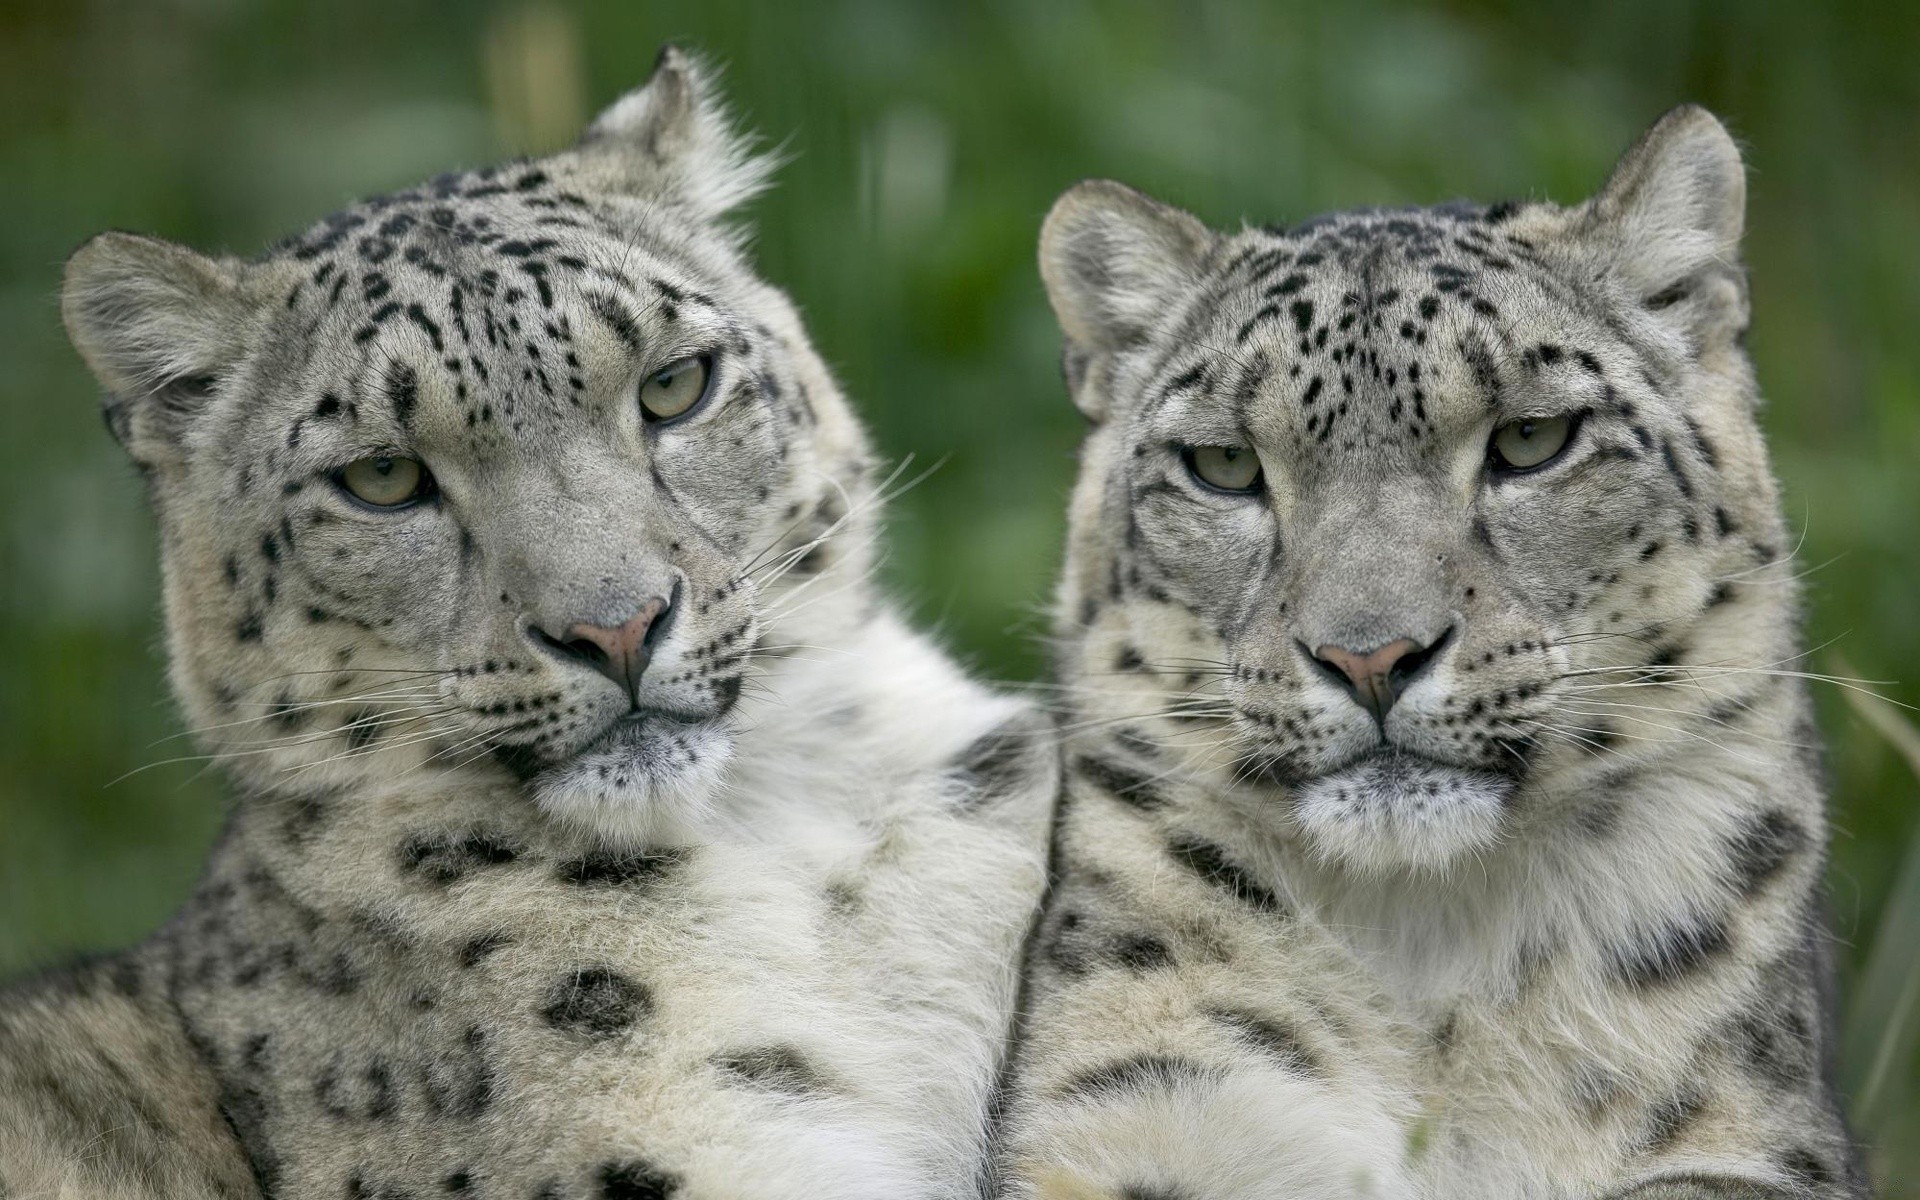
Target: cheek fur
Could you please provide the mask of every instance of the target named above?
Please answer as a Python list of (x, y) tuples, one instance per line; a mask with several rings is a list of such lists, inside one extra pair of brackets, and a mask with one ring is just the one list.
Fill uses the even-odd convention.
[(1164, 483), (1137, 500), (1130, 514), (1130, 531), (1122, 558), (1123, 585), (1187, 608), (1216, 629), (1227, 630), (1242, 620), (1250, 597), (1268, 582), (1279, 552), (1273, 518), (1258, 497), (1216, 506), (1195, 500), (1171, 483)]
[(794, 435), (768, 400), (771, 379), (764, 377), (717, 398), (723, 405), (705, 424), (664, 432), (655, 443), (652, 471), (671, 503), (681, 507), (712, 539), (733, 552), (743, 552), (788, 487)]
[(372, 629), (393, 640), (430, 642), (461, 624), (467, 596), (479, 579), (471, 570), (472, 554), (463, 552), (462, 536), (446, 513), (422, 511), (397, 516), (389, 523), (376, 524), (315, 508), (301, 515), (306, 527), (295, 549), (285, 552), (286, 574), (325, 619), (342, 620)]

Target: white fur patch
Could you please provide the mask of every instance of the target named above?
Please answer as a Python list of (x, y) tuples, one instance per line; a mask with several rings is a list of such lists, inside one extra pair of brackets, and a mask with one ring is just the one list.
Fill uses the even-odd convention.
[(621, 723), (587, 751), (537, 777), (532, 786), (537, 805), (557, 819), (613, 845), (681, 844), (692, 839), (711, 811), (734, 754), (734, 737), (718, 722), (679, 726), (651, 717), (642, 723)]
[(1264, 1200), (1285, 1195), (1331, 1200), (1396, 1200), (1413, 1194), (1402, 1165), (1405, 1137), (1392, 1120), (1375, 1108), (1336, 1097), (1318, 1083), (1270, 1070), (1239, 1070), (1222, 1078), (1174, 1085), (1162, 1091), (1086, 1101), (1056, 1112), (1044, 1138), (1027, 1150), (1026, 1174), (1039, 1185), (1029, 1194), (1041, 1198), (1180, 1195), (1216, 1200)]
[(1410, 867), (1435, 871), (1492, 845), (1499, 835), (1503, 811), (1514, 787), (1511, 781), (1489, 773), (1466, 771), (1403, 756), (1380, 756), (1304, 784), (1295, 796), (1296, 816), (1317, 858), (1363, 870), (1383, 871)]

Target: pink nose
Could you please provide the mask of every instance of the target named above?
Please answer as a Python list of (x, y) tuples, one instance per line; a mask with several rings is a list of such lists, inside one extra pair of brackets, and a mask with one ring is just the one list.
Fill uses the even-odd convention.
[(665, 627), (659, 620), (668, 610), (668, 600), (656, 597), (646, 602), (634, 615), (615, 628), (576, 622), (567, 628), (561, 648), (625, 688), (633, 696), (650, 661), (656, 630)]
[(1424, 647), (1410, 638), (1401, 638), (1370, 650), (1356, 651), (1329, 644), (1313, 649), (1312, 656), (1345, 684), (1350, 695), (1382, 721), (1401, 693), (1432, 657), (1431, 647)]

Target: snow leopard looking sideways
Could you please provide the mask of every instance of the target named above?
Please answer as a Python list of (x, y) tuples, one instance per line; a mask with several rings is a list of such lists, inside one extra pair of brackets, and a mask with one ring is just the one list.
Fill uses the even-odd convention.
[(1342, 213), (1296, 226), (1224, 233), (1116, 183), (1086, 182), (1058, 201), (1041, 235), (1041, 269), (1065, 333), (1067, 384), (1092, 426), (1082, 453), (1058, 621), (1070, 719), (1052, 891), (1029, 956), (1028, 999), (998, 1146), (1005, 1195), (1176, 1200), (1338, 1196), (1646, 1200), (1859, 1196), (1865, 1188), (1828, 1076), (1830, 970), (1820, 891), (1826, 836), (1815, 733), (1795, 663), (1798, 599), (1747, 356), (1743, 164), (1717, 119), (1685, 107), (1658, 122), (1591, 201)]
[(141, 236), (102, 234), (70, 260), (62, 309), (72, 338), (107, 390), (108, 423), (143, 472), (160, 526), (173, 685), (203, 744), (230, 772), (240, 803), (189, 904), (145, 945), (0, 992), (0, 1195), (585, 1200), (952, 1196), (973, 1190), (1015, 982), (1015, 960), (1044, 880), (1045, 813), (1057, 784), (1044, 721), (973, 683), (892, 614), (868, 577), (879, 492), (866, 439), (785, 297), (752, 274), (725, 214), (764, 186), (769, 168), (730, 129), (699, 66), (670, 49), (645, 87), (616, 102), (573, 148), (547, 159), (455, 175), (352, 207), (253, 261), (215, 259)]

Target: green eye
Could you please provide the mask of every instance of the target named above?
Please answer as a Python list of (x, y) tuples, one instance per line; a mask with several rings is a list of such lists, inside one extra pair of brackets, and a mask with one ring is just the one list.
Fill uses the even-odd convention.
[(433, 490), (433, 477), (419, 460), (404, 457), (376, 456), (355, 460), (340, 470), (336, 477), (339, 486), (356, 499), (371, 507), (389, 509), (408, 507), (426, 498)]
[(640, 385), (639, 398), (644, 420), (665, 421), (681, 416), (691, 410), (706, 393), (710, 374), (710, 360), (705, 356), (695, 356), (680, 360), (645, 378)]
[(1490, 456), (1496, 469), (1523, 471), (1541, 466), (1558, 456), (1570, 442), (1576, 419), (1567, 416), (1540, 418), (1526, 418), (1503, 425), (1494, 432), (1490, 448)]
[(1189, 471), (1204, 485), (1219, 491), (1242, 493), (1254, 491), (1262, 479), (1262, 468), (1257, 455), (1250, 447), (1230, 446), (1204, 446), (1187, 449), (1185, 456)]

